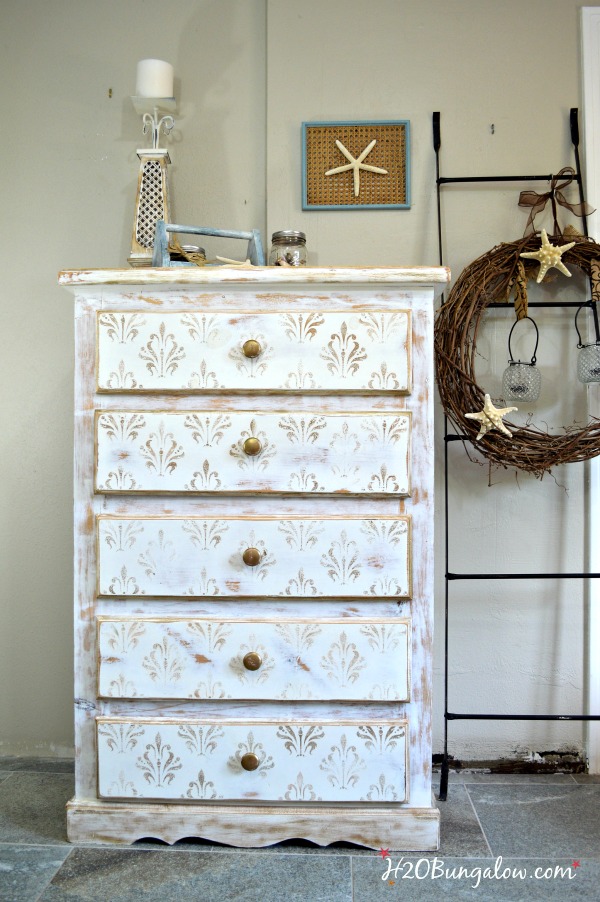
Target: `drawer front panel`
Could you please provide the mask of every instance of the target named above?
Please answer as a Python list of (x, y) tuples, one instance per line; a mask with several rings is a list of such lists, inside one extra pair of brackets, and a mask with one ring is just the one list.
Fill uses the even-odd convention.
[(285, 313), (243, 313), (239, 314), (172, 312), (165, 313), (106, 311), (98, 312), (98, 390), (110, 392), (221, 391), (361, 391), (409, 393), (411, 377), (411, 311), (318, 312), (293, 310)]
[(307, 412), (302, 414), (198, 411), (170, 412), (117, 410), (96, 413), (96, 446), (97, 450), (96, 491), (104, 493), (226, 493), (253, 492), (287, 494), (291, 493), (401, 495), (409, 494), (410, 413), (370, 413), (342, 415)]
[(410, 597), (411, 585), (410, 548), (410, 517), (336, 518), (197, 518), (117, 518), (97, 517), (98, 531), (98, 593), (104, 596), (202, 597), (223, 596), (263, 597)]
[(97, 718), (98, 788), (100, 797), (113, 798), (208, 801), (246, 799), (289, 802), (329, 801), (406, 802), (406, 722), (399, 720), (371, 723), (350, 722), (338, 723), (308, 722), (297, 723), (249, 722), (170, 720), (145, 721), (135, 719)]
[(109, 698), (184, 699), (355, 700), (409, 700), (409, 621), (389, 618), (370, 622), (285, 620), (278, 623), (252, 620), (102, 618), (99, 623), (99, 696)]

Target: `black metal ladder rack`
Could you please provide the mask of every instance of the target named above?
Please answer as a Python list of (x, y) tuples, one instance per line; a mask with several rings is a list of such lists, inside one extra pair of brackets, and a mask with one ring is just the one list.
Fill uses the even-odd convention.
[[(460, 713), (448, 711), (449, 659), (449, 588), (452, 581), (489, 579), (504, 580), (529, 579), (581, 579), (600, 578), (600, 573), (589, 572), (535, 573), (456, 573), (451, 571), (449, 565), (449, 533), (448, 450), (451, 442), (466, 441), (466, 436), (448, 432), (448, 418), (444, 414), (444, 545), (445, 567), (444, 634), (444, 742), (439, 795), (441, 802), (447, 799), (449, 766), (448, 745), (448, 724), (450, 720), (545, 721), (600, 721), (600, 714), (571, 714), (567, 715), (543, 714)], [(433, 112), (433, 144), (436, 160), (437, 214), (439, 259), (440, 265), (444, 265), (441, 217), (441, 189), (445, 184), (470, 183), (552, 181), (553, 175), (442, 177), (440, 173), (440, 151), (441, 145), (440, 112)], [(575, 161), (575, 173), (574, 180), (578, 184), (580, 201), (584, 203), (584, 195), (579, 153), (579, 139), (578, 110), (574, 107), (570, 111), (570, 129)], [(560, 305), (565, 308), (586, 306), (591, 309), (598, 336), (598, 316), (595, 302), (589, 301), (583, 305), (578, 302), (566, 302)], [(558, 303), (530, 302), (531, 307), (556, 307)], [(507, 308), (507, 304), (503, 302), (489, 303), (488, 308)], [(588, 234), (585, 211), (583, 215), (584, 235)]]

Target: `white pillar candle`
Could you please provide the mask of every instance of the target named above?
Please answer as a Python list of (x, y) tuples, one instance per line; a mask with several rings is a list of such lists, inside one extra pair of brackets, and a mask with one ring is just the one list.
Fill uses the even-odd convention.
[(158, 98), (173, 97), (173, 83), (174, 77), (172, 65), (164, 61), (155, 59), (146, 59), (140, 61), (137, 66), (136, 95), (141, 97)]

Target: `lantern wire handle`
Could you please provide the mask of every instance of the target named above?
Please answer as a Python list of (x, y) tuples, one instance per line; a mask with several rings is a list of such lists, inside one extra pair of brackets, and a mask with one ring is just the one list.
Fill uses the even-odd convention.
[(594, 342), (587, 345), (584, 344), (578, 327), (578, 318), (579, 314), (584, 307), (592, 307), (595, 314), (595, 306), (593, 301), (589, 301), (578, 307), (575, 316), (575, 326), (578, 338), (577, 348), (580, 349), (596, 344), (600, 344), (600, 331), (597, 316), (594, 316), (594, 325), (596, 337)]
[(519, 320), (515, 320), (509, 334), (508, 343), (509, 356), (510, 358), (508, 362), (512, 365), (523, 362), (519, 360), (517, 361), (514, 360), (511, 346), (511, 339), (513, 331), (517, 324), (527, 319), (533, 324), (536, 334), (536, 338), (534, 350), (530, 364), (524, 364), (526, 365), (535, 366), (536, 362), (536, 358), (539, 341), (539, 331), (536, 323), (531, 317), (525, 316)]

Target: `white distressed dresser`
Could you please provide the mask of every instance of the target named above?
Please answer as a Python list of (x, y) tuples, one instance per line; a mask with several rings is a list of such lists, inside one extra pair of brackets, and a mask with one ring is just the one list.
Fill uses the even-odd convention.
[(75, 484), (76, 792), (68, 807), (68, 837), (75, 842), (131, 842), (147, 836), (167, 841), (196, 836), (237, 846), (262, 846), (290, 838), (306, 838), (322, 846), (341, 839), (374, 848), (436, 850), (440, 822), (431, 789), (431, 714), (433, 491), (433, 298), (449, 277), (444, 268), (378, 269), (176, 268), (63, 272), (58, 279), (75, 297), (76, 351)]

